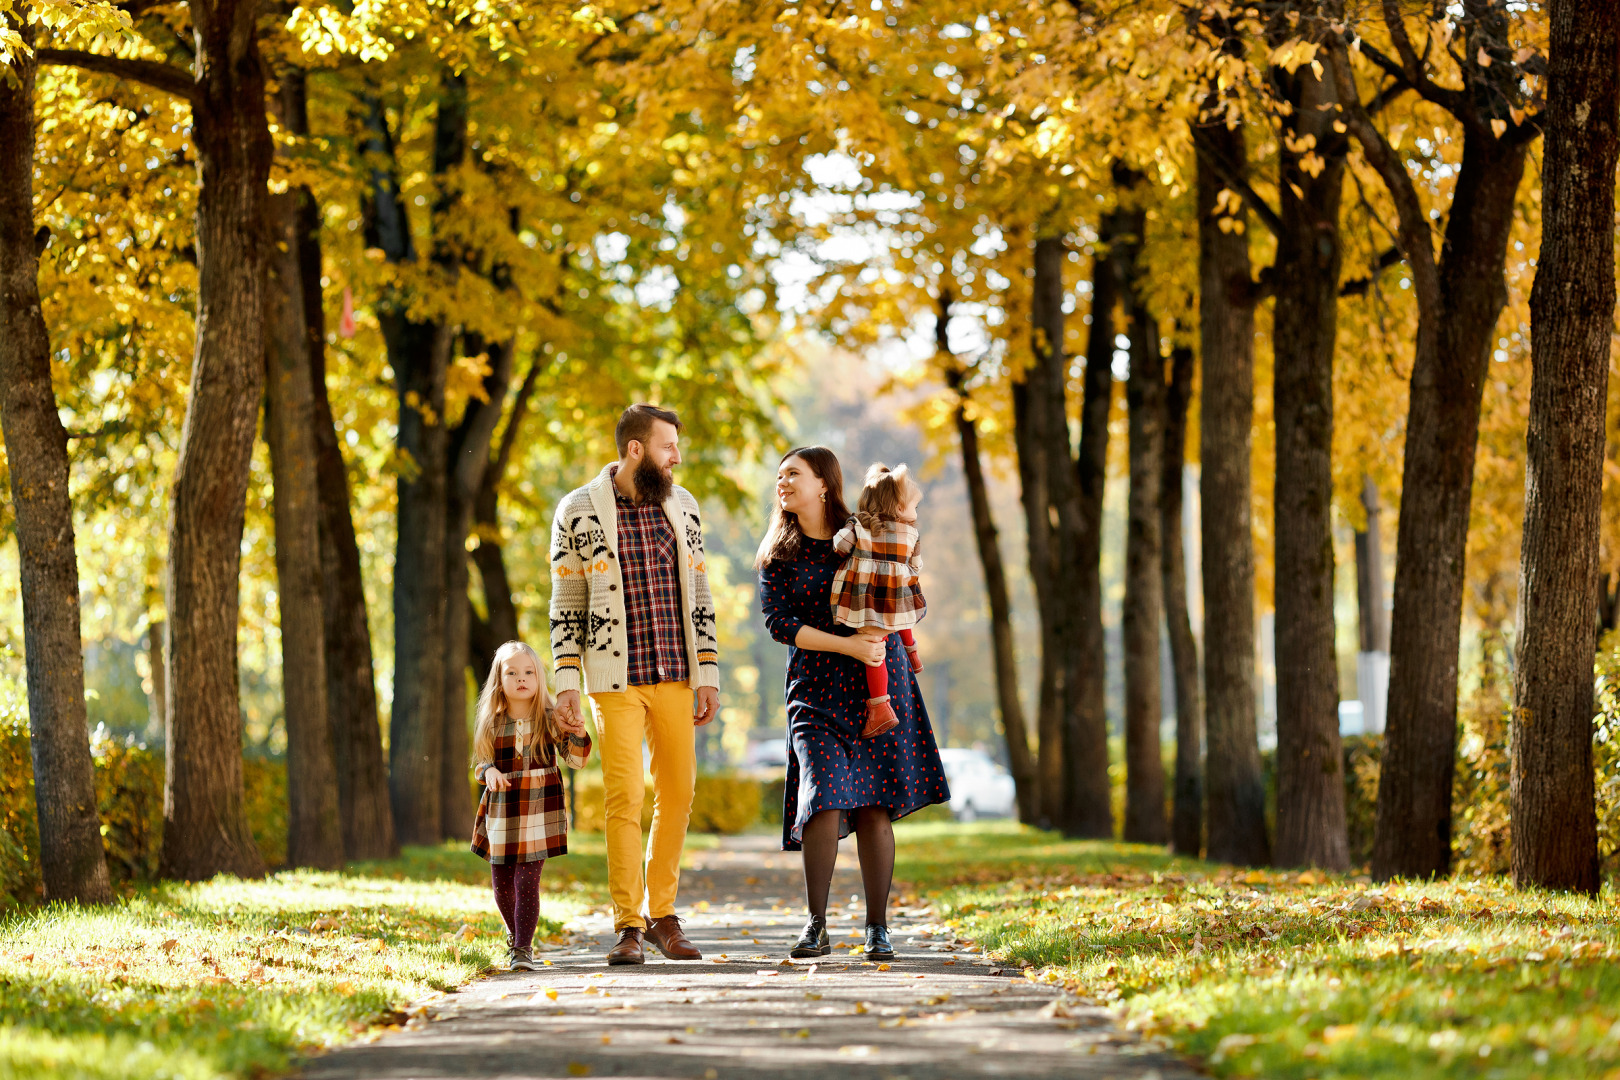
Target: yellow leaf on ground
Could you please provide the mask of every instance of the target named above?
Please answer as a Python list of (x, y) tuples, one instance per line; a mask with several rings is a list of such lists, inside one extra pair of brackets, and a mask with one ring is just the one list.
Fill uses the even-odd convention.
[(585, 1063), (577, 1062), (570, 1062), (567, 1067), (570, 1075), (583, 1077), (591, 1074), (591, 1066)]

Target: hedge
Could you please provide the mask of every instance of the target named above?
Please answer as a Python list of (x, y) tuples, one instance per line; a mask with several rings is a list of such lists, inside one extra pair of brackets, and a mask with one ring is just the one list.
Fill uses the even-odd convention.
[[(762, 805), (762, 783), (749, 777), (720, 773), (697, 776), (689, 828), (692, 832), (709, 832), (730, 835), (740, 833), (760, 821)], [(602, 832), (605, 824), (604, 797), (601, 772), (592, 770), (574, 773), (574, 828), (581, 831)], [(642, 807), (642, 829), (650, 828), (653, 803), (652, 781), (648, 777)]]

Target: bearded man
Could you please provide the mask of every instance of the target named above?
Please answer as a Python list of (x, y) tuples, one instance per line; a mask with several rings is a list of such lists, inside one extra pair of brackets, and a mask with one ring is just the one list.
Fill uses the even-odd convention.
[[(707, 581), (700, 512), (694, 496), (672, 482), (682, 424), (674, 411), (637, 403), (624, 410), (615, 429), (619, 460), (561, 501), (555, 517), (550, 552), (553, 580), (550, 615), (557, 707), (566, 725), (583, 720), (580, 693), (584, 688), (594, 704), (604, 785), (608, 873), (618, 941), (606, 955), (609, 965), (644, 963), (643, 937), (670, 960), (701, 960), (701, 952), (686, 938), (675, 910), (680, 864), (695, 786), (695, 728), (709, 723), (718, 712), (718, 661), (714, 606)], [(643, 738), (650, 750), (655, 805), (644, 857), (640, 822), (644, 797)]]

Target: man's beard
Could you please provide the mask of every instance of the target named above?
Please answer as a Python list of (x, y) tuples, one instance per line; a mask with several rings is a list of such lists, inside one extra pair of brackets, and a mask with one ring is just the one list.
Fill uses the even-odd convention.
[(632, 475), (639, 503), (662, 505), (669, 497), (673, 487), (673, 477), (649, 458), (643, 456)]

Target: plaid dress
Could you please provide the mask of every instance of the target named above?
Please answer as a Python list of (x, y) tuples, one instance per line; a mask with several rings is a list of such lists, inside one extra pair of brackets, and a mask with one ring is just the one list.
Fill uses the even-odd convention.
[[(480, 781), (491, 763), (511, 780), (508, 790), (496, 792), (483, 787), (475, 820), (471, 849), (493, 865), (520, 864), (567, 853), (567, 798), (557, 761), (556, 747), (542, 745), (538, 758), (524, 759), (518, 750), (529, 734), (529, 720), (519, 721), (506, 716), (496, 732), (494, 762), (479, 762), (474, 771)], [(563, 757), (571, 767), (582, 768), (591, 750), (589, 735), (570, 736)]]
[(919, 533), (913, 525), (897, 521), (880, 521), (876, 533), (870, 531), (854, 516), (833, 538), (834, 551), (847, 557), (834, 576), (831, 591), (834, 622), (858, 629), (873, 628), (894, 632), (914, 627), (926, 613), (926, 603), (919, 586), (920, 559), (915, 555)]

